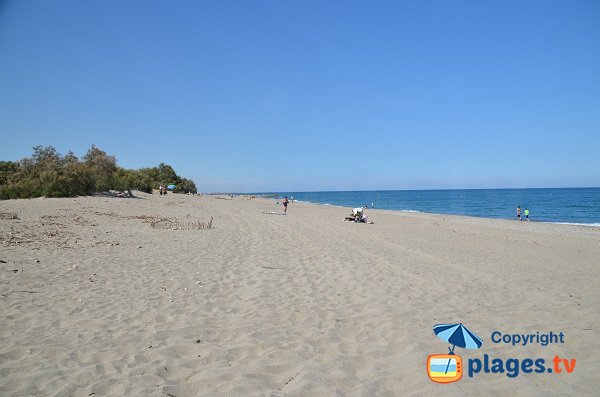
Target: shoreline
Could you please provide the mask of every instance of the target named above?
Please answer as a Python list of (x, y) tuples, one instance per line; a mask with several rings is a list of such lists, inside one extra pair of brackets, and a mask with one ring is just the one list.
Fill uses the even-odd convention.
[[(540, 221), (535, 220), (525, 221), (526, 220), (518, 221), (517, 219), (505, 218), (497, 218), (480, 216), (474, 215), (454, 214), (413, 210), (385, 209), (381, 208), (371, 208), (369, 207), (365, 209), (369, 212), (374, 211), (382, 211), (391, 213), (406, 214), (420, 214), (444, 217), (452, 217), (470, 219), (477, 219), (495, 221), (501, 221), (527, 224), (544, 225), (560, 225), (587, 228), (600, 231), (600, 223), (586, 223), (564, 222)], [(335, 208), (342, 208), (352, 210), (353, 207), (327, 203), (319, 203), (295, 199), (294, 204), (296, 203)], [(268, 201), (277, 200), (277, 199), (258, 196), (254, 198)]]
[[(477, 189), (421, 190), (354, 191), (262, 193), (256, 196), (277, 199), (278, 196), (289, 195), (300, 201), (323, 205), (354, 207), (368, 205), (374, 202), (377, 209), (475, 217), (480, 218), (516, 220), (516, 208), (519, 203), (525, 211), (528, 206), (532, 211), (531, 221), (536, 222), (579, 225), (583, 226), (600, 227), (600, 188), (533, 188), (531, 189)], [(514, 207), (506, 205), (514, 202)]]

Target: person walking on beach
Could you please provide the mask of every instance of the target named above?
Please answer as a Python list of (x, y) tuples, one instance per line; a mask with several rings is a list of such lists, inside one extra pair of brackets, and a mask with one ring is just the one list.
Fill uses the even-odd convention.
[(521, 218), (521, 208), (519, 205), (517, 208), (517, 220), (519, 220), (520, 222)]
[(524, 213), (525, 215), (526, 221), (529, 221), (529, 212), (528, 208), (526, 208)]
[(284, 209), (284, 213), (287, 213), (287, 209), (289, 202), (288, 198), (286, 195), (285, 197), (282, 203), (283, 203)]

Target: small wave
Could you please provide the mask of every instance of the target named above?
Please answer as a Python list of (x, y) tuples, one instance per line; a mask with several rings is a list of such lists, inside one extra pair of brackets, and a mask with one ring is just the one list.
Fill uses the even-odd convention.
[(325, 203), (321, 205), (336, 207), (339, 208), (345, 208), (345, 206), (337, 205), (335, 204)]
[(421, 211), (413, 210), (399, 210), (402, 212), (417, 213), (421, 213)]
[(309, 204), (319, 205), (337, 207), (342, 207), (342, 208), (344, 207), (339, 205), (327, 203), (322, 203), (310, 201), (304, 200), (296, 200), (295, 198), (294, 202)]
[(563, 222), (552, 222), (556, 224), (571, 225), (585, 226), (592, 227), (600, 227), (600, 223), (581, 223)]

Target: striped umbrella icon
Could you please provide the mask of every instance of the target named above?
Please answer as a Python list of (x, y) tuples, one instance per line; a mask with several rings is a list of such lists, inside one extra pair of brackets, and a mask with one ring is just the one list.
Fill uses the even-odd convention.
[[(454, 354), (454, 350), (456, 346), (467, 349), (479, 349), (482, 345), (482, 340), (476, 335), (470, 331), (461, 323), (459, 324), (438, 324), (433, 327), (433, 330), (436, 335), (447, 342), (452, 344), (452, 348), (449, 347), (449, 354)], [(447, 373), (450, 362), (450, 358), (445, 372)]]

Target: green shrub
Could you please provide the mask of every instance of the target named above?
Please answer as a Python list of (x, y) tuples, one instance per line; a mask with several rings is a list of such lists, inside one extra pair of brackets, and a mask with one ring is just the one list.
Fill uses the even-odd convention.
[(185, 178), (181, 178), (180, 182), (177, 185), (176, 183), (176, 187), (173, 191), (176, 193), (191, 193), (196, 194), (197, 190), (194, 182)]
[(160, 185), (176, 184), (178, 192), (189, 192), (196, 193), (196, 187), (193, 181), (179, 177), (171, 166), (163, 163), (156, 167), (137, 170), (131, 170), (119, 167), (115, 158), (93, 145), (80, 161), (71, 151), (63, 157), (51, 146), (46, 147), (36, 146), (31, 157), (23, 159), (18, 162), (0, 161), (0, 200), (23, 198), (45, 197), (70, 197), (80, 195), (88, 195), (109, 190), (130, 191), (134, 189), (149, 193)]

